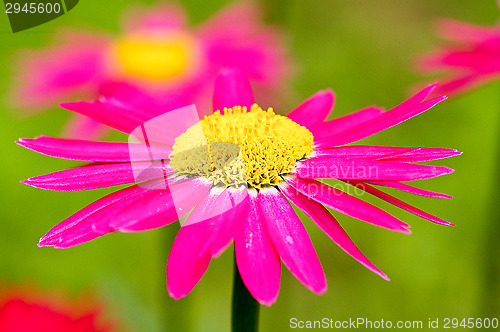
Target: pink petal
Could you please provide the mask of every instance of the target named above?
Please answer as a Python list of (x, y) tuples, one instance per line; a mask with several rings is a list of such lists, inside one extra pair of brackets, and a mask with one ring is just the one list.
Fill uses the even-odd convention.
[(410, 151), (404, 152), (400, 154), (396, 154), (392, 156), (386, 156), (378, 160), (387, 160), (412, 163), (436, 160), (457, 156), (463, 154), (455, 149), (437, 148), (412, 148)]
[(175, 240), (171, 250), (167, 265), (167, 286), (170, 296), (176, 299), (186, 296), (194, 287), (199, 281), (206, 270), (210, 261), (211, 255), (206, 246), (210, 247), (213, 240), (213, 236), (214, 226), (210, 216), (216, 216), (222, 213), (223, 208), (215, 204), (220, 196), (227, 190), (213, 188), (208, 194), (197, 206), (182, 226)]
[(435, 160), (460, 155), (461, 153), (454, 149), (438, 148), (403, 147), (371, 146), (359, 146), (354, 145), (323, 149), (317, 149), (311, 154), (310, 158), (326, 157), (345, 158), (370, 159), (390, 161), (407, 162), (418, 162)]
[(454, 225), (446, 221), (429, 214), (410, 205), (377, 189), (366, 184), (361, 181), (346, 180), (345, 182), (357, 187), (359, 189), (361, 189), (383, 200), (401, 208), (407, 211), (420, 217), (431, 221), (440, 224), (450, 226), (454, 226)]
[[(122, 232), (134, 232), (154, 229), (162, 227), (178, 220), (186, 215), (195, 206), (206, 197), (211, 187), (211, 183), (204, 178), (177, 178), (168, 181), (166, 190), (157, 191), (151, 190), (127, 205), (117, 206), (113, 217), (109, 223), (109, 227), (114, 230)], [(98, 227), (94, 227), (95, 230), (100, 231)]]
[(248, 191), (247, 187), (242, 187), (238, 189), (228, 188), (220, 195), (215, 203), (218, 207), (223, 207), (225, 211), (209, 221), (212, 225), (213, 222), (213, 231), (209, 240), (208, 238), (206, 250), (210, 250), (211, 256), (218, 257), (234, 238), (235, 234), (237, 234), (248, 216), (249, 212), (249, 204)]
[(11, 94), (11, 100), (15, 107), (20, 107), (25, 109), (29, 112), (52, 106), (62, 101), (67, 100), (76, 93), (92, 93), (93, 87), (102, 75), (102, 55), (108, 43), (107, 39), (96, 34), (66, 33), (65, 40), (56, 46), (43, 50), (30, 50), (18, 55), (17, 74), (18, 78), (15, 90)]
[(163, 163), (159, 162), (149, 163), (134, 163), (133, 167), (137, 174), (141, 173), (140, 170), (143, 170), (141, 179), (134, 177), (131, 163), (101, 164), (93, 164), (34, 177), (27, 180), (22, 181), (22, 183), (41, 189), (61, 191), (72, 191), (87, 190), (107, 187), (136, 182), (140, 180), (150, 180), (157, 177), (165, 171), (167, 176), (173, 174), (174, 170), (169, 167), (165, 169)]
[(281, 263), (266, 230), (259, 211), (258, 196), (257, 190), (249, 190), (249, 213), (236, 234), (234, 240), (236, 261), (243, 281), (252, 296), (262, 304), (269, 306), (275, 302), (279, 292), (281, 272)]
[(99, 122), (93, 119), (83, 116), (74, 114), (66, 124), (62, 134), (63, 137), (68, 138), (81, 139), (92, 140), (96, 140), (102, 138), (108, 132), (108, 128)]
[(200, 223), (187, 226), (181, 228), (175, 239), (169, 255), (166, 272), (167, 280), (167, 287), (169, 295), (175, 299), (179, 299), (188, 295), (202, 277), (208, 267), (211, 257), (208, 251), (201, 255), (201, 248), (205, 242), (202, 240), (211, 235), (211, 229)]
[(371, 106), (360, 110), (338, 118), (330, 120), (324, 123), (318, 123), (312, 130), (315, 139), (322, 139), (331, 135), (340, 133), (354, 126), (360, 125), (362, 123), (367, 123), (374, 119), (385, 111), (383, 108), (375, 107), (376, 106)]
[(139, 126), (152, 118), (156, 114), (149, 114), (144, 110), (132, 108), (113, 99), (108, 98), (92, 102), (80, 102), (64, 103), (60, 105), (62, 107), (89, 117), (101, 123), (126, 133), (129, 133)]
[[(133, 161), (146, 161), (151, 160), (150, 151), (146, 150), (142, 144), (125, 143), (115, 142), (99, 142), (69, 139), (63, 139), (45, 136), (40, 136), (33, 139), (28, 139), (20, 138), (17, 144), (29, 149), (46, 155), (65, 159), (91, 161), (98, 162), (129, 162), (131, 159), (131, 154), (134, 158)], [(155, 156), (169, 156), (172, 151), (171, 147), (156, 145), (152, 145), (150, 148)]]
[(110, 194), (89, 205), (56, 226), (40, 239), (39, 246), (53, 246), (57, 248), (66, 248), (77, 245), (108, 233), (117, 231), (126, 232), (141, 231), (164, 226), (179, 219), (193, 208), (206, 194), (211, 184), (198, 178), (186, 179), (179, 178), (170, 186), (165, 190), (165, 183), (163, 179), (151, 181), (147, 189), (136, 185)]
[(348, 194), (317, 181), (313, 180), (303, 179), (292, 176), (288, 176), (284, 178), (291, 186), (301, 193), (314, 200), (322, 204), (339, 212), (360, 220), (370, 223), (383, 228), (404, 233), (412, 233), (406, 227), (410, 226), (377, 207), (370, 204)]
[(347, 253), (366, 267), (388, 281), (387, 275), (373, 265), (361, 252), (354, 244), (335, 218), (322, 205), (297, 191), (285, 182), (279, 185), (280, 189), (287, 198), (295, 205), (308, 215), (318, 226), (322, 230), (341, 248)]
[(435, 84), (428, 87), (394, 108), (380, 115), (367, 123), (362, 123), (330, 137), (315, 141), (315, 146), (320, 147), (330, 147), (342, 145), (354, 142), (401, 123), (429, 109), (446, 98), (445, 96), (423, 101), (434, 89)]
[(404, 181), (426, 179), (452, 173), (452, 169), (442, 166), (436, 166), (404, 163), (389, 161), (382, 161), (366, 159), (356, 159), (329, 157), (319, 157), (304, 160), (297, 162), (297, 166), (290, 172), (302, 178), (314, 179), (319, 178), (349, 179), (370, 180), (385, 180)]
[(206, 53), (208, 62), (214, 69), (223, 68), (232, 68), (241, 70), (252, 82), (252, 86), (260, 96), (259, 101), (264, 104), (283, 96), (287, 89), (283, 84), (293, 73), (294, 66), (287, 53), (287, 43), (281, 30), (269, 24), (264, 25), (260, 6), (256, 2), (248, 1), (240, 1), (228, 5), (216, 15), (197, 29), (197, 34)]
[(223, 111), (225, 107), (230, 108), (234, 106), (244, 106), (249, 107), (254, 103), (253, 94), (248, 79), (241, 71), (234, 69), (223, 69), (217, 77), (215, 81), (213, 100), (213, 107), (214, 111), (218, 110)]
[(266, 229), (277, 252), (285, 265), (297, 279), (313, 292), (320, 294), (326, 291), (327, 286), (325, 276), (320, 262), (305, 228), (286, 199), (274, 187), (261, 189), (258, 196), (260, 211)]
[(312, 128), (316, 123), (320, 123), (328, 117), (328, 115), (333, 108), (335, 96), (332, 90), (324, 90), (318, 92), (309, 98), (296, 108), (289, 113), (287, 117), (291, 119), (295, 122), (299, 124), (308, 128)]
[(393, 147), (379, 146), (357, 145), (352, 145), (350, 146), (346, 146), (322, 149), (317, 149), (311, 154), (311, 158), (326, 157), (345, 158), (368, 159), (375, 159), (375, 160), (383, 158), (401, 154), (410, 151), (416, 148), (404, 147)]
[(448, 195), (441, 193), (426, 190), (415, 187), (404, 183), (393, 181), (364, 181), (365, 183), (369, 183), (375, 185), (383, 186), (396, 189), (414, 194), (429, 197), (436, 198), (451, 199), (453, 196)]

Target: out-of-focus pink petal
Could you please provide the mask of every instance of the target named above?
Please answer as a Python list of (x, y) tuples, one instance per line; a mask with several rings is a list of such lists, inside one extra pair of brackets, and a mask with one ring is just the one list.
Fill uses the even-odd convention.
[(114, 142), (99, 142), (70, 139), (64, 139), (45, 136), (40, 136), (33, 139), (20, 138), (16, 143), (19, 145), (42, 154), (59, 158), (74, 160), (78, 160), (100, 162), (127, 162), (131, 161), (131, 156), (135, 157), (132, 161), (146, 161), (151, 160), (150, 150), (154, 156), (168, 156), (172, 151), (171, 147), (156, 145), (151, 145), (149, 151), (141, 144)]
[(440, 19), (437, 23), (437, 33), (443, 38), (456, 42), (466, 44), (476, 44), (488, 39), (498, 37), (500, 33), (500, 26), (488, 27), (479, 26), (456, 20), (445, 18), (447, 19)]
[(185, 27), (187, 19), (184, 10), (180, 5), (173, 3), (162, 3), (150, 8), (134, 7), (127, 11), (124, 18), (124, 24), (125, 30), (132, 32), (140, 30), (158, 30), (181, 29)]
[(17, 73), (21, 73), (16, 78), (17, 84), (11, 95), (11, 100), (14, 106), (22, 108), (31, 113), (37, 110), (52, 106), (76, 93), (90, 93), (94, 90), (90, 83), (98, 79), (101, 68), (102, 54), (108, 42), (102, 37), (97, 35), (71, 34), (71, 42), (67, 42), (55, 48), (47, 50), (26, 51), (19, 58)]
[(382, 180), (405, 181), (426, 179), (452, 173), (454, 170), (447, 167), (440, 166), (413, 164), (390, 161), (382, 161), (366, 159), (357, 159), (329, 157), (319, 157), (299, 161), (291, 173), (303, 178), (313, 179), (318, 178), (322, 178), (372, 180)]
[(331, 136), (331, 137), (315, 140), (315, 147), (330, 147), (342, 145), (354, 142), (396, 125), (413, 117), (429, 109), (446, 98), (445, 96), (423, 101), (435, 88), (437, 84), (433, 84), (415, 95), (404, 102), (388, 111), (383, 113), (372, 120), (352, 127), (344, 131)]
[(286, 176), (285, 179), (293, 188), (310, 198), (322, 204), (339, 212), (360, 220), (388, 229), (404, 233), (411, 233), (407, 228), (409, 225), (403, 222), (384, 211), (370, 204), (348, 194), (317, 181), (313, 180), (303, 179), (293, 176)]
[[(143, 163), (135, 163), (133, 166), (129, 163), (97, 164), (92, 164), (88, 165), (47, 174), (35, 177), (22, 181), (22, 183), (41, 189), (60, 191), (72, 191), (87, 190), (107, 187), (130, 183), (140, 179), (135, 179), (132, 167), (139, 173), (140, 168), (147, 172), (142, 172), (142, 181), (153, 179), (148, 176), (147, 170), (164, 170), (167, 176), (173, 174), (174, 170), (170, 167), (164, 168), (163, 163), (157, 162), (149, 163), (145, 162)], [(150, 173), (154, 179), (164, 172), (155, 172), (151, 171)]]
[(310, 217), (318, 226), (322, 230), (341, 248), (350, 255), (366, 267), (388, 281), (389, 280), (386, 274), (373, 265), (361, 252), (354, 244), (335, 218), (331, 215), (327, 209), (317, 202), (299, 192), (285, 182), (284, 182), (279, 185), (280, 189), (288, 199)]
[(333, 119), (323, 123), (318, 124), (313, 128), (311, 130), (315, 138), (320, 139), (324, 137), (328, 137), (334, 134), (340, 133), (354, 126), (360, 125), (362, 123), (367, 123), (381, 114), (385, 111), (383, 108), (372, 106), (369, 107), (365, 108), (338, 118)]
[(395, 181), (363, 181), (369, 183), (375, 185), (383, 186), (396, 189), (414, 194), (422, 196), (436, 198), (451, 199), (452, 196), (445, 194), (426, 190), (422, 189), (403, 183)]
[(249, 190), (249, 213), (236, 234), (234, 239), (236, 260), (240, 274), (244, 283), (251, 294), (256, 299), (262, 304), (269, 306), (275, 302), (279, 292), (281, 272), (281, 263), (263, 223), (259, 208), (258, 199), (258, 194), (256, 190)]
[(407, 211), (420, 217), (431, 221), (440, 224), (450, 226), (454, 226), (454, 225), (446, 221), (434, 216), (429, 214), (406, 203), (379, 190), (375, 188), (370, 186), (362, 181), (346, 180), (346, 182), (375, 196), (383, 200), (401, 208)]
[(321, 265), (307, 232), (301, 222), (288, 202), (279, 191), (272, 187), (261, 189), (258, 196), (260, 211), (266, 229), (277, 252), (285, 265), (297, 279), (313, 292), (320, 294), (326, 291), (327, 286), (325, 276)]
[(229, 5), (216, 16), (198, 28), (197, 33), (207, 54), (207, 61), (214, 66), (236, 68), (242, 71), (252, 82), (257, 90), (263, 94), (261, 99), (259, 94), (259, 100), (265, 104), (266, 99), (271, 93), (276, 101), (276, 95), (282, 93), (285, 87), (282, 83), (290, 77), (294, 67), (286, 53), (287, 47), (281, 31), (270, 25), (262, 25), (261, 11), (255, 2), (243, 1)]
[(332, 90), (324, 90), (318, 92), (309, 98), (296, 108), (286, 116), (299, 124), (308, 128), (313, 128), (315, 124), (320, 123), (326, 119), (333, 108), (335, 96)]
[(218, 110), (222, 113), (225, 107), (230, 108), (234, 106), (243, 106), (250, 107), (254, 102), (253, 95), (248, 78), (239, 70), (228, 68), (221, 70), (215, 81), (213, 100), (213, 107), (214, 111)]
[(75, 114), (70, 119), (65, 125), (62, 135), (63, 137), (68, 138), (90, 140), (97, 140), (103, 138), (109, 129), (101, 123), (95, 120), (88, 117)]

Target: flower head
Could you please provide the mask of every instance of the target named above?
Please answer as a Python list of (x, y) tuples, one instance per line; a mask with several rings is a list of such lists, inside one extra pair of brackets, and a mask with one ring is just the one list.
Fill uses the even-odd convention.
[[(241, 2), (230, 6), (208, 21), (197, 27), (188, 26), (182, 7), (171, 4), (161, 4), (147, 10), (137, 8), (129, 12), (121, 35), (113, 37), (73, 31), (62, 34), (53, 47), (47, 49), (27, 52), (19, 63), (17, 72), (18, 82), (12, 98), (15, 106), (23, 108), (30, 112), (35, 112), (82, 95), (93, 100), (102, 95), (117, 98), (128, 104), (140, 105), (156, 101), (156, 110), (173, 109), (194, 103), (199, 104), (208, 103), (215, 77), (222, 67), (229, 66), (242, 70), (257, 88), (264, 99), (286, 90), (285, 83), (290, 76), (292, 65), (285, 48), (283, 34), (273, 27), (262, 24), (259, 9), (254, 3)], [(102, 136), (104, 127), (86, 117), (77, 116), (71, 120), (66, 129), (66, 137), (89, 139)]]
[(438, 50), (430, 53), (421, 57), (417, 63), (419, 71), (426, 72), (448, 72), (446, 80), (438, 88), (435, 93), (453, 94), (462, 92), (468, 90), (492, 80), (500, 79), (500, 24), (489, 27), (474, 25), (467, 23), (446, 19), (440, 21), (437, 27), (437, 31), (440, 36), (445, 39), (446, 44)]
[(0, 330), (3, 332), (66, 332), (71, 331), (94, 332), (108, 332), (113, 330), (112, 326), (108, 324), (105, 326), (100, 323), (101, 319), (101, 308), (97, 306), (89, 307), (89, 305), (81, 301), (75, 302), (71, 302), (61, 298), (57, 298), (53, 295), (35, 293), (32, 291), (28, 292), (25, 290), (12, 290), (0, 300)]
[(440, 159), (461, 154), (454, 149), (347, 145), (400, 123), (427, 110), (446, 98), (442, 97), (425, 100), (436, 86), (430, 86), (389, 111), (370, 107), (333, 120), (326, 120), (333, 106), (334, 96), (330, 90), (318, 92), (285, 116), (278, 115), (271, 109), (264, 109), (255, 104), (249, 82), (239, 70), (224, 70), (216, 80), (214, 92), (214, 113), (188, 122), (189, 116), (180, 117), (173, 126), (171, 121), (151, 122), (144, 112), (120, 111), (126, 106), (111, 100), (102, 100), (92, 103), (83, 102), (64, 104), (66, 108), (74, 110), (128, 133), (139, 127), (141, 133), (148, 132), (148, 151), (141, 150), (136, 143), (108, 143), (40, 137), (33, 139), (20, 139), (18, 144), (44, 154), (61, 158), (94, 162), (88, 165), (29, 179), (23, 182), (34, 187), (52, 190), (83, 190), (136, 182), (141, 182), (115, 192), (94, 202), (56, 226), (40, 239), (39, 246), (72, 247), (111, 232), (135, 232), (161, 227), (188, 216), (175, 239), (167, 264), (167, 284), (170, 295), (175, 298), (186, 296), (201, 278), (213, 257), (217, 257), (234, 240), (236, 259), (242, 279), (253, 296), (261, 303), (269, 305), (276, 300), (279, 288), (282, 261), (294, 276), (313, 292), (320, 293), (326, 291), (326, 279), (318, 257), (303, 224), (292, 208), (292, 204), (304, 211), (336, 244), (366, 267), (387, 280), (386, 276), (361, 253), (326, 207), (377, 226), (409, 234), (409, 225), (379, 208), (343, 191), (314, 179), (337, 179), (347, 188), (353, 186), (428, 220), (445, 225), (450, 223), (420, 210), (376, 188), (389, 187), (428, 197), (451, 198), (446, 195), (420, 189), (401, 182), (432, 178), (453, 172), (448, 167), (423, 165), (416, 162)]

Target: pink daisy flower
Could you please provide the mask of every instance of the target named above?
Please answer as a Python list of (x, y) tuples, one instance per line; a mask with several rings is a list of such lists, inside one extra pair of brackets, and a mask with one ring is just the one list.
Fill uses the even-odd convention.
[(489, 27), (480, 26), (448, 19), (444, 19), (438, 22), (437, 29), (437, 33), (447, 42), (438, 50), (430, 53), (421, 57), (417, 64), (418, 70), (425, 73), (444, 72), (448, 73), (444, 83), (439, 86), (435, 93), (453, 94), (462, 92), (473, 88), (490, 81), (495, 80), (500, 78), (500, 24)]
[[(132, 104), (147, 104), (154, 100), (160, 113), (194, 103), (199, 104), (210, 101), (214, 79), (221, 68), (227, 66), (240, 69), (250, 78), (264, 100), (270, 96), (285, 92), (284, 83), (291, 77), (291, 62), (287, 55), (283, 35), (274, 27), (262, 24), (260, 10), (254, 2), (240, 2), (229, 6), (198, 27), (189, 26), (183, 10), (180, 6), (172, 4), (162, 4), (149, 9), (135, 8), (126, 15), (122, 35), (113, 37), (99, 34), (73, 31), (62, 33), (50, 49), (27, 51), (21, 58), (17, 71), (17, 88), (11, 93), (13, 105), (32, 113), (41, 111), (60, 102), (68, 101), (77, 96), (94, 99), (102, 95), (111, 95)], [(65, 131), (65, 137), (91, 139), (102, 136), (104, 127), (87, 117), (76, 116), (69, 121)]]
[[(401, 104), (387, 111), (376, 107), (369, 107), (337, 119), (327, 120), (334, 103), (334, 94), (331, 90), (319, 91), (285, 116), (275, 114), (272, 109), (263, 110), (256, 104), (248, 81), (238, 70), (224, 70), (216, 80), (213, 99), (215, 112), (187, 129), (158, 126), (164, 135), (164, 142), (150, 145), (152, 152), (171, 157), (146, 163), (151, 157), (132, 144), (62, 139), (43, 136), (33, 139), (20, 139), (18, 144), (39, 153), (60, 158), (93, 162), (88, 165), (32, 178), (22, 182), (28, 185), (49, 190), (84, 190), (144, 181), (101, 198), (59, 224), (41, 238), (39, 245), (67, 249), (112, 232), (134, 232), (158, 228), (174, 222), (190, 213), (177, 235), (169, 256), (167, 267), (167, 287), (170, 295), (176, 299), (186, 296), (202, 277), (212, 258), (217, 257), (234, 240), (237, 265), (243, 281), (250, 292), (261, 304), (270, 305), (276, 300), (280, 286), (281, 261), (296, 278), (313, 292), (320, 294), (326, 290), (326, 279), (319, 259), (304, 226), (292, 208), (292, 204), (302, 210), (341, 248), (369, 269), (384, 278), (389, 279), (359, 251), (327, 207), (335, 211), (396, 232), (409, 233), (409, 225), (379, 208), (354, 196), (315, 179), (338, 179), (345, 189), (354, 186), (416, 215), (442, 225), (452, 224), (418, 209), (378, 189), (388, 187), (427, 197), (448, 198), (452, 196), (420, 189), (402, 182), (432, 178), (453, 172), (451, 168), (417, 164), (421, 162), (459, 155), (457, 149), (348, 145), (407, 120), (431, 108), (446, 97), (425, 100), (436, 86), (429, 86)], [(123, 111), (127, 107), (110, 99), (102, 101), (69, 103), (64, 106), (124, 132), (129, 133), (152, 117), (142, 112)], [(221, 174), (217, 156), (220, 145), (230, 143), (241, 149), (241, 156)], [(159, 174), (144, 172), (142, 180), (133, 176), (135, 167), (160, 170)], [(244, 165), (243, 181), (237, 167)], [(204, 139), (195, 130), (201, 126)]]
[(81, 332), (108, 332), (115, 329), (109, 324), (103, 325), (101, 315), (101, 305), (90, 305), (81, 301), (73, 302), (60, 298), (57, 298), (53, 295), (35, 294), (31, 291), (10, 291), (9, 294), (0, 300), (0, 331), (5, 332), (66, 332), (70, 331)]

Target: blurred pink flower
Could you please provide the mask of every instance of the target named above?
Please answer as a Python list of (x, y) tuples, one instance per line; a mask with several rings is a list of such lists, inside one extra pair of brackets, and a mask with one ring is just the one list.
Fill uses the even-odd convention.
[(22, 290), (12, 290), (0, 300), (0, 331), (6, 332), (108, 332), (113, 330), (112, 325), (108, 324), (105, 327), (102, 323), (100, 306), (93, 304), (92, 306), (80, 300), (71, 302), (51, 294), (41, 294), (37, 292)]
[(448, 73), (447, 78), (438, 88), (435, 92), (437, 94), (453, 94), (462, 92), (473, 88), (486, 82), (500, 78), (500, 24), (489, 27), (484, 27), (447, 19), (442, 19), (437, 26), (437, 32), (442, 38), (446, 40), (446, 45), (435, 51), (421, 57), (417, 64), (419, 71), (426, 73), (441, 72), (443, 71)]
[[(95, 33), (68, 31), (62, 33), (50, 49), (28, 51), (23, 54), (17, 68), (17, 84), (11, 98), (15, 107), (24, 108), (26, 112), (35, 113), (78, 96), (94, 99), (101, 95), (114, 97), (128, 103), (141, 104), (154, 100), (160, 113), (186, 105), (209, 102), (215, 77), (221, 68), (228, 66), (241, 69), (252, 81), (259, 92), (259, 97), (266, 98), (286, 91), (286, 81), (290, 78), (292, 66), (286, 51), (283, 34), (274, 27), (262, 24), (260, 11), (256, 4), (251, 2), (240, 2), (227, 7), (210, 20), (195, 28), (190, 27), (187, 23), (184, 11), (179, 5), (161, 4), (149, 9), (136, 8), (126, 14), (123, 35), (111, 37)], [(87, 117), (78, 116), (72, 119), (66, 127), (64, 136), (72, 138), (94, 139), (103, 135), (103, 127)]]
[[(420, 162), (460, 155), (455, 149), (347, 145), (405, 121), (431, 108), (446, 97), (440, 97), (425, 101), (436, 85), (430, 86), (389, 111), (372, 106), (333, 120), (326, 120), (334, 104), (334, 95), (331, 90), (319, 91), (285, 116), (277, 115), (270, 109), (265, 111), (256, 105), (248, 81), (240, 71), (225, 69), (215, 81), (214, 96), (214, 113), (200, 121), (211, 148), (208, 172), (203, 173), (201, 151), (190, 144), (198, 138), (191, 127), (180, 135), (167, 136), (155, 149), (164, 149), (172, 158), (154, 162), (150, 167), (160, 169), (169, 182), (167, 189), (163, 178), (145, 177), (143, 182), (115, 192), (94, 202), (56, 226), (40, 239), (39, 246), (72, 247), (111, 232), (134, 232), (158, 228), (174, 222), (192, 210), (176, 237), (167, 263), (167, 285), (170, 295), (175, 298), (185, 297), (201, 278), (213, 257), (217, 257), (234, 240), (237, 264), (243, 280), (252, 295), (262, 304), (270, 305), (277, 299), (281, 274), (280, 259), (295, 277), (313, 292), (322, 293), (326, 290), (326, 280), (321, 264), (304, 226), (292, 208), (290, 202), (303, 211), (340, 247), (369, 269), (386, 279), (386, 275), (371, 263), (357, 248), (337, 221), (325, 207), (372, 224), (398, 232), (409, 233), (409, 225), (380, 209), (346, 192), (315, 180), (320, 177), (338, 179), (344, 190), (358, 188), (425, 219), (445, 226), (450, 223), (420, 210), (380, 190), (374, 186), (393, 188), (423, 196), (445, 198), (450, 196), (420, 189), (401, 182), (432, 178), (453, 172), (449, 167), (416, 164)], [(34, 139), (20, 139), (18, 144), (34, 151), (54, 157), (93, 162), (89, 165), (32, 178), (22, 182), (28, 185), (49, 190), (85, 190), (136, 182), (133, 174), (133, 166), (151, 158), (146, 154), (135, 154), (131, 163), (127, 143), (98, 142), (62, 139), (43, 136)], [(122, 110), (125, 106), (112, 100), (70, 103), (63, 106), (128, 133), (151, 117), (147, 113)], [(237, 173), (227, 171), (224, 177), (216, 177), (216, 142), (233, 142), (242, 149), (245, 169), (244, 185), (230, 185)], [(179, 161), (177, 150), (182, 146), (195, 152), (191, 157)]]

